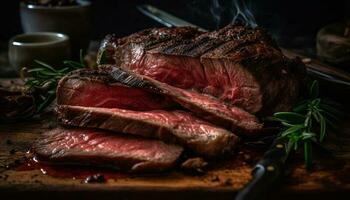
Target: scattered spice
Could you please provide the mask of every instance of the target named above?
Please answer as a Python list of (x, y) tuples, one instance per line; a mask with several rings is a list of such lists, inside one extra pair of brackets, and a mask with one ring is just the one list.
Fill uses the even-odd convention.
[(14, 143), (9, 139), (7, 139), (6, 142), (7, 145), (12, 145)]
[(20, 159), (16, 159), (16, 161), (15, 159), (13, 165), (16, 166), (18, 166), (21, 162), (21, 160)]
[(7, 180), (8, 176), (7, 174), (2, 174), (4, 175), (0, 175), (0, 179)]
[(187, 172), (196, 173), (200, 173), (200, 174), (204, 173), (204, 168), (209, 164), (202, 158), (198, 157), (196, 158), (192, 158), (188, 159), (184, 162), (181, 164), (181, 168)]
[(105, 175), (99, 174), (94, 174), (96, 175), (89, 176), (86, 178), (84, 182), (87, 183), (102, 183), (106, 182), (106, 180), (104, 176)]
[(312, 62), (311, 58), (303, 58), (302, 61), (304, 64), (310, 64)]
[(252, 157), (248, 154), (244, 154), (243, 156), (244, 160), (245, 161), (249, 163), (251, 161)]
[(16, 149), (12, 149), (8, 152), (12, 155), (15, 154), (17, 152)]
[(215, 175), (211, 178), (211, 182), (219, 182), (220, 180), (220, 178), (216, 175)]
[(227, 178), (223, 183), (224, 186), (230, 186), (234, 183), (233, 182), (231, 178)]

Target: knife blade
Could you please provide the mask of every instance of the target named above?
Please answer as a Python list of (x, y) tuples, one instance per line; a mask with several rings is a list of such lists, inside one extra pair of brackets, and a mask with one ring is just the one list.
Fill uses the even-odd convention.
[(137, 6), (137, 8), (140, 12), (154, 20), (168, 27), (174, 27), (189, 26), (198, 28), (199, 30), (206, 31), (206, 30), (193, 24), (179, 18), (170, 14), (155, 7), (150, 5), (145, 4), (143, 5)]
[[(169, 27), (174, 27), (189, 26), (197, 28), (203, 31), (208, 31), (194, 24), (188, 22), (170, 14), (164, 11), (153, 6), (146, 4), (137, 6), (137, 8), (140, 12), (163, 25)], [(306, 64), (307, 69), (307, 73), (315, 75), (325, 80), (342, 85), (350, 87), (350, 77), (349, 73), (343, 71), (336, 68), (326, 69), (326, 67), (331, 68), (323, 63), (321, 67), (319, 64)], [(289, 51), (287, 52), (293, 56), (299, 56)]]
[(245, 185), (238, 193), (235, 199), (238, 200), (248, 200), (265, 199), (267, 192), (273, 188), (273, 186), (277, 184), (283, 175), (285, 164), (291, 151), (291, 145), (288, 145), (288, 142), (285, 138), (279, 137), (274, 140), (274, 141), (269, 149), (265, 153), (260, 161), (257, 163), (252, 171), (252, 180)]

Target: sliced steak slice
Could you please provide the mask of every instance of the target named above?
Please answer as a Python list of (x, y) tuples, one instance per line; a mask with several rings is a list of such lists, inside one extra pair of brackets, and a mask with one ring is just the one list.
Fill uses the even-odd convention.
[(250, 133), (257, 133), (263, 127), (255, 116), (239, 108), (225, 103), (211, 96), (199, 93), (192, 90), (184, 90), (155, 80), (145, 76), (138, 75), (129, 71), (123, 70), (117, 67), (107, 65), (99, 66), (99, 70), (108, 73), (115, 78), (116, 81), (132, 86), (147, 89), (168, 96), (189, 110), (195, 113), (199, 117), (219, 126), (221, 126), (231, 130), (238, 134), (243, 135)]
[(67, 125), (92, 128), (96, 128), (142, 136), (144, 137), (157, 138), (167, 142), (184, 144), (189, 149), (198, 154), (209, 157), (217, 156), (232, 150), (236, 145), (238, 138), (232, 133), (224, 129), (215, 126), (207, 122), (203, 121), (184, 111), (161, 111), (163, 110), (142, 112), (113, 108), (100, 108), (73, 106), (57, 106), (58, 116), (61, 123)]
[(74, 71), (64, 77), (59, 81), (57, 89), (57, 103), (60, 105), (74, 105), (92, 107), (118, 108), (142, 111), (173, 108), (176, 104), (171, 99), (165, 96), (149, 92), (141, 88), (129, 87), (116, 81), (108, 74), (91, 70), (82, 69)]
[(47, 132), (43, 133), (40, 139), (35, 142), (33, 146), (34, 153), (40, 160), (56, 162), (60, 164), (93, 165), (110, 167), (125, 170), (129, 170), (134, 172), (155, 171), (162, 171), (174, 167), (182, 152), (183, 148), (179, 146), (170, 144), (166, 144), (161, 141), (141, 138), (102, 131), (98, 130), (80, 129), (71, 129), (57, 128)]

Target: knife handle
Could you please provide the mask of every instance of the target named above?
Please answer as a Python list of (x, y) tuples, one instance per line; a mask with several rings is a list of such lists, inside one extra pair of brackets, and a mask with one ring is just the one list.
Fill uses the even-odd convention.
[(236, 200), (250, 200), (265, 199), (267, 191), (272, 188), (272, 186), (276, 184), (280, 178), (282, 173), (282, 164), (280, 163), (276, 163), (272, 164), (268, 161), (267, 160), (263, 160), (257, 164), (252, 172), (253, 177), (251, 181), (246, 185), (244, 187), (242, 190), (240, 190), (235, 199)]

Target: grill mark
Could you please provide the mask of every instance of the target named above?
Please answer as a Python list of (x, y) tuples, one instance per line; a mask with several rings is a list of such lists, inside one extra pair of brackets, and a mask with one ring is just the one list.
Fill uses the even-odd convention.
[(242, 37), (244, 38), (240, 38), (236, 40), (226, 42), (218, 47), (214, 49), (206, 54), (202, 55), (205, 57), (217, 56), (218, 55), (221, 57), (225, 57), (225, 55), (227, 55), (235, 51), (242, 51), (240, 50), (248, 46), (252, 46), (253, 45), (261, 42), (261, 40), (258, 35), (253, 37), (247, 36)]
[(158, 49), (157, 50), (158, 53), (170, 54), (175, 55), (184, 55), (192, 57), (198, 57), (218, 47), (224, 43), (231, 40), (232, 38), (239, 39), (241, 35), (248, 34), (248, 31), (253, 32), (244, 28), (232, 31), (232, 29), (228, 28), (226, 29), (222, 29), (216, 32), (205, 33), (192, 40), (178, 41), (171, 43), (171, 45), (165, 46)]
[(152, 53), (158, 53), (172, 55), (180, 55), (192, 57), (198, 57), (214, 48), (215, 48), (222, 44), (224, 41), (206, 37), (207, 38), (202, 38), (195, 40), (173, 41), (163, 45), (160, 45), (159, 48), (153, 50)]
[(224, 40), (225, 41), (238, 40), (242, 39), (242, 37), (253, 34), (259, 34), (264, 33), (259, 29), (253, 29), (242, 26), (233, 25), (229, 25), (220, 30), (209, 33), (208, 36), (212, 38)]
[(211, 38), (204, 42), (200, 43), (200, 45), (196, 46), (193, 48), (187, 53), (189, 56), (198, 57), (215, 48), (221, 45), (221, 44), (225, 42), (221, 40), (216, 40)]
[(140, 43), (144, 45), (145, 50), (148, 50), (156, 48), (163, 45), (167, 44), (167, 42), (171, 40), (178, 41), (190, 39), (200, 34), (201, 32), (194, 28), (186, 27), (182, 27), (174, 29), (172, 28), (154, 29), (146, 35), (141, 37), (138, 37), (135, 41), (131, 41), (128, 43)]

